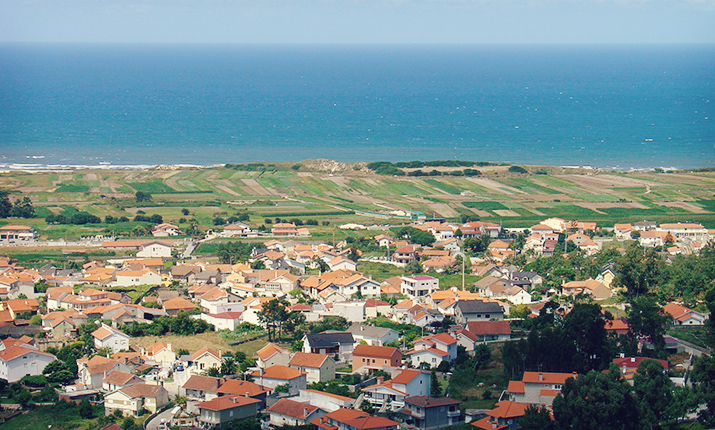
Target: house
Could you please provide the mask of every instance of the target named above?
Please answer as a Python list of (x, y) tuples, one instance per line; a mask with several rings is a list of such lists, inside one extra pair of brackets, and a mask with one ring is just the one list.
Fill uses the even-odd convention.
[(4, 241), (7, 242), (31, 242), (37, 240), (37, 235), (34, 228), (26, 226), (16, 225), (8, 225), (0, 227), (0, 242)]
[(217, 378), (209, 377), (198, 375), (191, 375), (189, 379), (181, 386), (179, 393), (185, 396), (190, 400), (195, 401), (201, 401), (210, 400), (219, 396), (218, 390), (221, 385), (221, 379)]
[(168, 258), (172, 257), (172, 245), (162, 242), (154, 241), (140, 245), (139, 249), (136, 254), (136, 257), (143, 258)]
[(635, 230), (630, 223), (616, 223), (614, 226), (614, 234), (615, 238), (623, 240), (624, 239), (631, 239), (631, 232)]
[(416, 249), (412, 246), (403, 246), (396, 249), (395, 253), (393, 255), (393, 259), (396, 263), (407, 264), (412, 261), (414, 261), (418, 259), (417, 253)]
[(157, 273), (150, 269), (146, 268), (138, 270), (120, 270), (115, 273), (115, 280), (113, 283), (114, 286), (122, 287), (126, 287), (142, 285), (157, 285), (161, 284), (161, 276)]
[(377, 246), (382, 247), (388, 247), (392, 243), (392, 239), (385, 235), (381, 234), (374, 237), (375, 243), (376, 241)]
[(288, 366), (291, 357), (288, 349), (280, 347), (272, 343), (268, 343), (256, 352), (257, 358), (256, 363), (259, 368), (266, 368), (275, 365), (279, 365)]
[(529, 404), (504, 400), (497, 403), (494, 409), (486, 413), (487, 417), (472, 423), (472, 425), (475, 429), (486, 430), (516, 430), (520, 427), (517, 420), (525, 415), (525, 411), (529, 406)]
[(679, 223), (671, 223), (661, 224), (660, 230), (669, 234), (679, 241), (700, 242), (707, 242), (709, 238), (708, 230), (703, 225), (698, 223), (681, 222)]
[(355, 271), (357, 267), (357, 263), (354, 261), (349, 259), (342, 256), (339, 256), (327, 262), (329, 269), (332, 271), (344, 269), (346, 270)]
[(176, 316), (179, 312), (183, 311), (188, 312), (200, 308), (197, 305), (183, 298), (179, 297), (175, 297), (170, 299), (163, 302), (162, 306), (163, 308), (169, 316)]
[(467, 330), (475, 336), (476, 336), (478, 342), (498, 341), (509, 340), (511, 335), (510, 325), (508, 321), (501, 320), (497, 321), (473, 321), (467, 323)]
[(141, 357), (145, 360), (152, 361), (163, 364), (164, 366), (168, 366), (176, 361), (177, 357), (170, 343), (159, 342), (140, 349)]
[(652, 247), (661, 247), (667, 242), (674, 242), (675, 239), (669, 232), (657, 230), (647, 230), (641, 232), (638, 238), (640, 245), (645, 248)]
[(465, 325), (469, 322), (476, 321), (503, 320), (504, 315), (504, 311), (502, 307), (499, 303), (494, 301), (474, 300), (459, 300), (455, 307), (455, 322), (458, 324)]
[(293, 356), (287, 365), (292, 368), (306, 373), (306, 383), (323, 382), (328, 382), (335, 379), (335, 362), (329, 355), (313, 353), (297, 352)]
[(232, 396), (226, 396), (218, 397), (195, 405), (199, 412), (198, 420), (203, 427), (214, 426), (219, 426), (230, 422), (236, 419), (241, 419), (254, 416), (260, 411), (261, 401), (254, 398), (230, 395)]
[(709, 317), (709, 315), (688, 308), (679, 304), (670, 302), (661, 308), (665, 314), (671, 316), (673, 325), (680, 326), (703, 326)]
[(628, 335), (631, 331), (627, 319), (623, 319), (609, 320), (605, 322), (605, 330), (609, 333), (614, 333), (618, 335)]
[(453, 362), (457, 356), (457, 339), (446, 333), (440, 333), (423, 337), (415, 341), (413, 350), (408, 353), (411, 363), (415, 367), (419, 367), (424, 363), (435, 368), (440, 365), (442, 361)]
[(348, 328), (347, 332), (352, 334), (355, 341), (358, 342), (364, 341), (369, 345), (383, 346), (387, 343), (397, 342), (399, 339), (399, 333), (393, 329), (359, 324), (353, 324)]
[(389, 370), (401, 366), (402, 355), (398, 349), (393, 347), (366, 345), (360, 344), (355, 347), (353, 352), (352, 363), (352, 368), (353, 372), (359, 371), (363, 373), (370, 371), (381, 370)]
[(78, 370), (78, 382), (89, 389), (100, 389), (103, 385), (102, 380), (108, 376), (113, 371), (119, 371), (125, 373), (131, 373), (132, 369), (128, 365), (121, 361), (97, 355), (88, 359), (82, 358), (77, 360)]
[(352, 408), (356, 400), (354, 398), (342, 396), (322, 391), (307, 389), (303, 390), (300, 390), (299, 395), (296, 400), (303, 403), (307, 403), (316, 406), (325, 411), (332, 412), (341, 408)]
[(562, 291), (564, 295), (569, 295), (574, 296), (580, 294), (586, 294), (591, 295), (594, 299), (599, 300), (610, 298), (613, 294), (612, 291), (600, 282), (593, 279), (589, 279), (584, 281), (573, 281), (562, 284)]
[(407, 296), (410, 300), (417, 301), (424, 301), (430, 294), (439, 289), (439, 280), (430, 276), (424, 275), (417, 275), (413, 276), (402, 276), (401, 293)]
[(305, 389), (307, 385), (307, 373), (294, 368), (280, 365), (274, 365), (265, 369), (260, 368), (258, 371), (252, 373), (254, 382), (267, 388), (275, 389), (278, 386), (288, 385), (290, 394), (296, 395), (300, 389)]
[(214, 368), (219, 369), (223, 363), (222, 359), (221, 352), (205, 346), (197, 351), (191, 356), (191, 360), (196, 369), (201, 370), (205, 370), (210, 368)]
[(234, 331), (242, 321), (242, 312), (222, 312), (217, 314), (207, 313), (202, 313), (200, 316), (201, 319), (214, 326), (216, 330), (225, 330)]
[(114, 353), (125, 350), (129, 350), (129, 336), (122, 332), (107, 325), (102, 323), (101, 327), (93, 332), (92, 333), (94, 340), (95, 349), (109, 348)]
[(633, 379), (641, 363), (646, 360), (653, 360), (659, 362), (663, 367), (664, 373), (668, 373), (669, 363), (667, 360), (657, 359), (646, 357), (625, 357), (623, 358), (617, 358), (612, 360), (612, 363), (616, 364), (624, 378), (629, 384), (633, 385), (634, 381)]
[(167, 391), (162, 385), (135, 384), (120, 388), (116, 391), (105, 396), (104, 404), (105, 408), (105, 413), (109, 415), (115, 410), (120, 410), (124, 416), (140, 416), (144, 410), (154, 413), (169, 403), (169, 396)]
[(235, 222), (225, 226), (223, 229), (222, 236), (227, 237), (240, 237), (247, 236), (251, 231), (250, 226), (244, 223), (240, 222)]
[(12, 319), (18, 319), (21, 315), (28, 314), (35, 314), (39, 308), (39, 304), (36, 299), (18, 299), (16, 300), (9, 300), (2, 302), (2, 310), (8, 310)]
[(306, 334), (303, 339), (303, 352), (308, 352), (333, 355), (336, 361), (350, 361), (352, 357), (355, 342), (351, 333), (343, 332), (333, 332), (331, 333), (326, 332), (315, 334)]
[(392, 306), (387, 302), (382, 300), (376, 299), (369, 299), (365, 301), (365, 314), (366, 318), (375, 318), (379, 316), (390, 316), (392, 313)]
[(510, 401), (514, 402), (538, 405), (546, 405), (551, 406), (555, 397), (560, 393), (568, 378), (578, 379), (578, 374), (574, 373), (527, 372), (524, 373), (521, 381), (510, 381), (508, 385), (507, 392)]
[(0, 379), (4, 379), (9, 382), (16, 382), (26, 375), (42, 375), (42, 372), (47, 365), (56, 359), (55, 355), (41, 351), (36, 347), (26, 343), (20, 342), (15, 343), (0, 350)]
[(279, 400), (266, 410), (270, 416), (270, 423), (275, 426), (282, 426), (287, 425), (292, 426), (307, 425), (310, 421), (318, 418), (326, 414), (326, 411), (312, 405), (284, 398)]
[(430, 391), (430, 376), (429, 372), (424, 372), (420, 370), (396, 368), (391, 373), (391, 379), (386, 382), (382, 376), (377, 378), (377, 384), (363, 388), (364, 400), (369, 402), (376, 407), (381, 407), (386, 404), (395, 412), (404, 406), (404, 399), (408, 397), (422, 395), (429, 395)]
[(265, 406), (267, 396), (270, 392), (270, 390), (253, 382), (236, 379), (227, 379), (216, 391), (218, 396), (235, 395), (245, 397), (250, 397), (261, 401), (263, 406)]
[(176, 236), (182, 233), (177, 226), (169, 223), (160, 223), (153, 227), (152, 234), (155, 237), (161, 237)]
[(315, 419), (311, 420), (310, 423), (320, 430), (396, 430), (398, 427), (398, 423), (383, 417), (376, 417), (360, 410), (342, 408)]
[(123, 372), (114, 370), (109, 372), (106, 377), (102, 379), (102, 390), (106, 392), (112, 392), (126, 386), (137, 384), (144, 383), (144, 380), (130, 373)]
[(399, 412), (405, 415), (404, 422), (409, 425), (413, 426), (417, 429), (426, 430), (433, 430), (460, 425), (465, 421), (459, 407), (460, 401), (446, 397), (436, 398), (425, 395), (423, 396), (412, 396), (404, 399), (405, 407)]

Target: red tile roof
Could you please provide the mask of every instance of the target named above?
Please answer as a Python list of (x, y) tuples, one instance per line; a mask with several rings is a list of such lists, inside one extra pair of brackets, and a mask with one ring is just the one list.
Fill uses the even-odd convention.
[(287, 416), (302, 420), (306, 419), (314, 412), (319, 409), (318, 407), (308, 404), (286, 399), (281, 399), (266, 411)]
[(199, 403), (195, 405), (197, 408), (215, 411), (220, 411), (261, 403), (261, 401), (253, 398), (242, 396), (229, 395), (215, 398), (209, 401)]
[(324, 354), (313, 353), (297, 352), (291, 359), (288, 364), (290, 366), (294, 366), (312, 368), (320, 368), (323, 364), (328, 358), (328, 355)]
[(401, 355), (397, 349), (393, 347), (377, 346), (360, 344), (355, 347), (353, 352), (353, 356), (373, 357), (384, 358), (391, 358), (396, 354)]
[(279, 365), (273, 365), (264, 370), (262, 374), (260, 370), (253, 373), (252, 376), (256, 377), (260, 377), (272, 379), (291, 380), (299, 377), (306, 374), (306, 372), (302, 372), (296, 369), (285, 366)]

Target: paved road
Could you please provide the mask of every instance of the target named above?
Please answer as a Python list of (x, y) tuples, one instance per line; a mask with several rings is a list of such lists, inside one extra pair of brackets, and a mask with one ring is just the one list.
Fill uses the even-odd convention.
[[(171, 415), (172, 407), (155, 416), (152, 420), (145, 424), (145, 428), (148, 430), (159, 430), (162, 422), (169, 423), (171, 419)], [(167, 427), (168, 429), (168, 424)]]

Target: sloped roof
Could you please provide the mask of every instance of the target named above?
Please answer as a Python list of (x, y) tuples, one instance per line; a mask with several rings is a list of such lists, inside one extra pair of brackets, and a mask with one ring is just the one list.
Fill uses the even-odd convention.
[(256, 353), (261, 360), (266, 360), (275, 354), (280, 354), (286, 352), (285, 350), (279, 347), (272, 343), (267, 343), (263, 348), (259, 349)]
[(270, 391), (262, 386), (252, 382), (234, 379), (229, 379), (215, 391), (220, 394), (226, 394), (252, 397)]
[(579, 374), (573, 373), (565, 373), (543, 372), (525, 372), (521, 380), (525, 383), (533, 383), (558, 384), (563, 385), (568, 378), (572, 378), (577, 379)]
[(138, 384), (134, 384), (121, 388), (117, 390), (125, 394), (131, 398), (144, 397), (150, 397), (148, 398), (156, 397), (159, 392), (163, 387), (158, 385)]
[(184, 384), (182, 388), (189, 390), (203, 391), (212, 392), (217, 392), (220, 384), (220, 379), (218, 378), (209, 377), (198, 375), (192, 375)]
[(460, 309), (463, 314), (478, 313), (503, 313), (503, 308), (499, 304), (495, 302), (491, 302), (480, 300), (461, 300), (457, 302), (456, 307)]
[(510, 335), (511, 333), (509, 321), (501, 320), (503, 321), (473, 321), (467, 323), (467, 330), (477, 336), (492, 335)]
[(393, 357), (396, 353), (401, 355), (398, 349), (393, 347), (368, 345), (360, 344), (355, 347), (353, 352), (353, 356), (377, 357), (382, 358), (389, 358)]
[(329, 357), (328, 355), (324, 354), (313, 353), (297, 352), (289, 361), (289, 366), (295, 366), (311, 368), (320, 368), (323, 364)]
[(320, 408), (306, 403), (302, 403), (288, 399), (281, 399), (269, 408), (266, 411), (279, 414), (302, 420), (306, 419), (314, 412)]
[(194, 406), (201, 409), (206, 409), (214, 411), (219, 411), (226, 410), (253, 404), (261, 403), (261, 401), (250, 397), (230, 395), (226, 396), (218, 397), (209, 401), (198, 403)]
[(261, 374), (260, 370), (252, 373), (252, 376), (257, 377), (261, 377), (271, 379), (287, 380), (291, 380), (299, 377), (306, 374), (306, 372), (302, 372), (297, 369), (285, 366), (279, 365), (274, 365), (267, 368)]
[(437, 398), (424, 395), (419, 396), (413, 396), (405, 398), (404, 402), (424, 408), (451, 405), (458, 405), (460, 402), (454, 399), (446, 397), (441, 397)]
[(307, 334), (306, 337), (309, 345), (313, 348), (328, 348), (333, 347), (339, 344), (351, 344), (355, 343), (352, 333), (344, 332), (334, 332), (332, 333), (327, 333)]

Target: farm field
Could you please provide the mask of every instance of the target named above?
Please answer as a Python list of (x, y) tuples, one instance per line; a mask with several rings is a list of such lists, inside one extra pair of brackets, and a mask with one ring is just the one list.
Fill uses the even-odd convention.
[[(528, 227), (545, 218), (555, 216), (570, 220), (595, 221), (601, 226), (611, 226), (617, 222), (634, 222), (647, 219), (663, 222), (694, 221), (715, 229), (715, 172), (621, 172), (549, 167), (537, 169), (541, 174), (509, 173), (507, 166), (485, 166), (482, 176), (397, 176), (379, 175), (367, 169), (365, 163), (349, 164), (326, 160), (308, 160), (303, 162), (204, 168), (174, 168), (160, 167), (143, 170), (116, 170), (106, 169), (53, 172), (0, 172), (0, 189), (9, 191), (11, 200), (26, 196), (32, 200), (38, 218), (20, 221), (37, 229), (42, 239), (76, 238), (87, 235), (130, 233), (137, 223), (70, 225), (46, 225), (44, 218), (51, 214), (70, 215), (79, 210), (103, 218), (108, 215), (133, 219), (137, 214), (156, 215), (183, 228), (193, 221), (204, 231), (214, 228), (213, 221), (216, 217), (226, 218), (247, 212), (250, 216), (249, 224), (256, 228), (270, 219), (315, 219), (320, 225), (309, 227), (315, 239), (332, 238), (336, 225), (351, 222), (363, 224), (401, 224), (412, 220), (398, 215), (419, 211), (430, 217), (458, 219), (464, 215), (477, 215), (483, 220), (500, 223), (506, 227)], [(138, 203), (134, 197), (136, 192), (149, 193), (152, 200)], [(1, 220), (0, 224), (17, 223), (17, 220)], [(346, 234), (339, 231), (337, 240)], [(537, 168), (527, 166), (533, 173)]]

